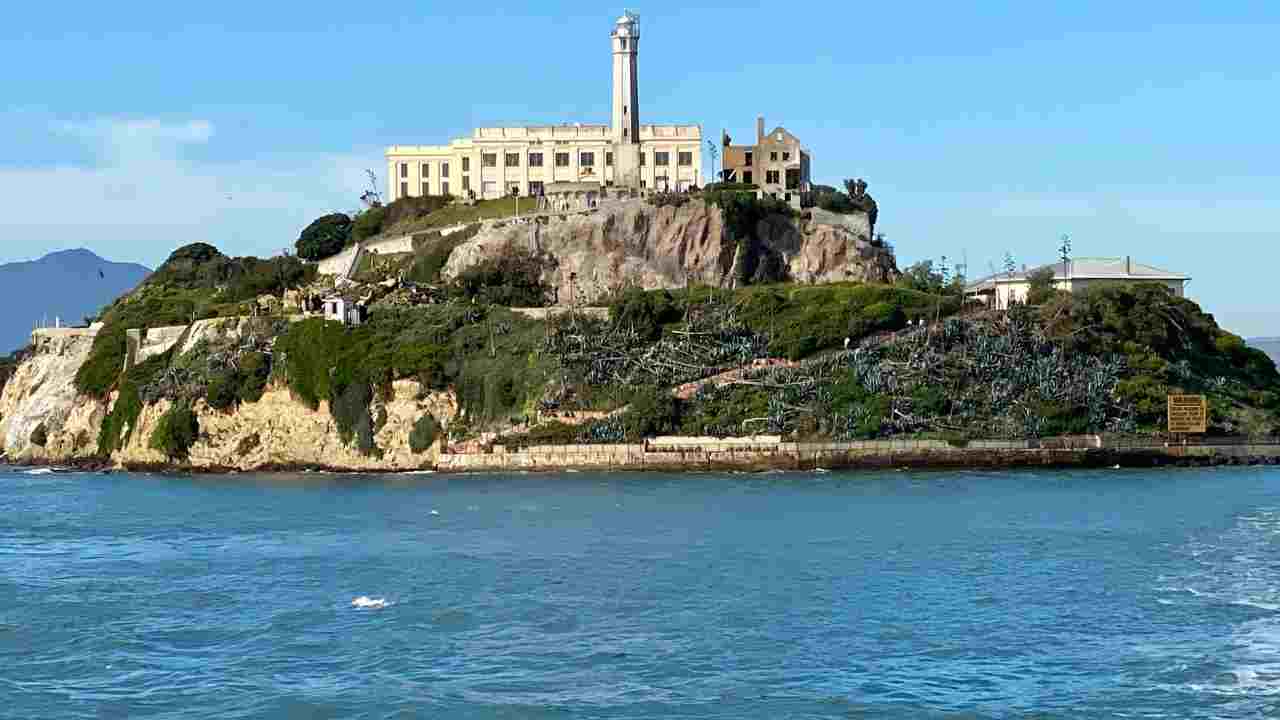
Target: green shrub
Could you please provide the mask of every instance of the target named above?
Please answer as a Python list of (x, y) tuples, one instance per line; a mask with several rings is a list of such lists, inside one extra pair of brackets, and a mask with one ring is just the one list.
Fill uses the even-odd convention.
[(337, 254), (347, 245), (351, 237), (352, 221), (348, 215), (341, 213), (334, 213), (317, 218), (303, 230), (295, 245), (298, 257), (308, 260), (317, 260)]
[(150, 383), (164, 371), (169, 365), (173, 350), (160, 355), (153, 357), (131, 368), (119, 382), (118, 396), (110, 412), (104, 419), (99, 432), (98, 443), (98, 454), (103, 457), (109, 457), (113, 452), (122, 448), (130, 439), (143, 409), (141, 389)]
[(206, 402), (211, 408), (219, 410), (226, 410), (235, 406), (237, 401), (237, 392), (238, 386), (235, 375), (230, 372), (223, 372), (214, 376), (209, 382), (206, 388)]
[(629, 288), (614, 300), (609, 307), (610, 320), (617, 326), (634, 328), (641, 337), (648, 340), (656, 340), (662, 335), (662, 325), (679, 321), (681, 314), (670, 292), (663, 290), (648, 292), (635, 288)]
[(414, 258), (407, 275), (409, 281), (425, 284), (437, 284), (440, 280), (440, 275), (454, 249), (476, 235), (481, 227), (478, 222), (442, 238), (438, 233), (433, 233), (435, 237), (424, 239), (420, 244), (415, 237)]
[(656, 387), (646, 387), (638, 390), (633, 394), (629, 407), (624, 416), (623, 423), (628, 436), (632, 438), (650, 437), (674, 432), (678, 426), (678, 405), (668, 389)]
[(149, 446), (154, 450), (162, 452), (170, 459), (185, 459), (188, 455), (189, 450), (199, 437), (199, 426), (197, 417), (190, 407), (184, 403), (176, 403), (162, 416), (151, 436)]
[(439, 426), (436, 419), (428, 412), (416, 421), (409, 437), (410, 448), (413, 453), (420, 454), (427, 452), (434, 444), (439, 434)]
[(361, 242), (371, 237), (376, 236), (381, 233), (388, 213), (386, 206), (368, 208), (354, 217), (351, 229), (351, 242)]
[(370, 404), (373, 399), (372, 389), (368, 383), (357, 380), (341, 386), (335, 386), (331, 400), (332, 414), (340, 436), (345, 444), (354, 445), (363, 453), (367, 455), (380, 454), (374, 442), (375, 431), (373, 419), (370, 412)]
[(1029, 288), (1026, 300), (1028, 305), (1037, 306), (1043, 305), (1050, 301), (1056, 293), (1054, 284), (1055, 272), (1052, 267), (1044, 267), (1032, 272), (1028, 277)]
[(542, 280), (544, 273), (554, 267), (554, 260), (549, 256), (539, 253), (535, 254), (523, 249), (513, 249), (497, 257), (489, 258), (461, 272), (454, 280), (451, 291), (455, 297), (508, 307), (544, 307), (551, 292), (550, 286)]

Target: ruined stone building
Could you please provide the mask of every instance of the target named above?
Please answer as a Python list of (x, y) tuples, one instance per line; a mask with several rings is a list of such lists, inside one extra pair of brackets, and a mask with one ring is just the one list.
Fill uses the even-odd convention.
[(781, 125), (766, 134), (764, 117), (757, 118), (755, 143), (751, 145), (734, 145), (728, 133), (722, 134), (723, 178), (725, 182), (751, 184), (758, 186), (757, 195), (782, 199), (796, 208), (800, 207), (802, 196), (810, 191), (810, 176), (811, 156), (798, 139)]

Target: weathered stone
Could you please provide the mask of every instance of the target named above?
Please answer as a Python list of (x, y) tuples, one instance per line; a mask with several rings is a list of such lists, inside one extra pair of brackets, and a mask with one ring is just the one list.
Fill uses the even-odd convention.
[[(11, 460), (25, 462), (58, 462), (93, 453), (107, 402), (80, 396), (75, 389), (75, 375), (87, 358), (94, 339), (91, 335), (64, 335), (37, 337), (32, 356), (20, 364), (0, 395), (0, 451)], [(41, 424), (45, 429), (44, 446), (32, 443), (32, 436)]]
[[(513, 223), (490, 226), (453, 251), (443, 271), (444, 277), (453, 277), (470, 267), (516, 248), (543, 252), (557, 261), (544, 279), (557, 290), (557, 304), (593, 302), (624, 286), (636, 286), (646, 289), (682, 287), (688, 283), (725, 287), (733, 285), (736, 243), (728, 238), (719, 209), (694, 199), (680, 207), (655, 207), (638, 200), (609, 204), (596, 212), (548, 218), (546, 223)], [(845, 216), (819, 211), (807, 220), (772, 217), (761, 222), (756, 232), (763, 244), (782, 255), (794, 280), (806, 283), (849, 281), (890, 282), (898, 275), (891, 250), (871, 246), (871, 227), (864, 214)]]

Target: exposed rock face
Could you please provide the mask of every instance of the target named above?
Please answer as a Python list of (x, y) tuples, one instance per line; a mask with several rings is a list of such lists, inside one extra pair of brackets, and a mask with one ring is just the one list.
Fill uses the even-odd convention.
[[(58, 462), (92, 454), (96, 449), (98, 432), (107, 409), (107, 402), (80, 396), (74, 386), (75, 375), (87, 357), (94, 339), (91, 333), (40, 336), (36, 338), (32, 356), (20, 364), (0, 395), (0, 451), (11, 460), (22, 462)], [(39, 426), (45, 427), (44, 446), (33, 443), (32, 438)]]
[[(456, 398), (451, 392), (422, 394), (416, 381), (394, 382), (390, 399), (375, 398), (371, 411), (375, 417), (386, 417), (374, 438), (382, 456), (368, 456), (343, 443), (325, 402), (316, 411), (293, 400), (287, 388), (271, 387), (257, 403), (248, 403), (228, 412), (211, 409), (200, 400), (195, 407), (201, 435), (190, 451), (189, 465), (194, 469), (237, 470), (291, 466), (310, 466), (352, 470), (395, 471), (434, 467), (443, 444), (444, 432), (431, 449), (419, 455), (411, 452), (409, 434), (419, 418), (430, 412), (445, 429), (459, 413)], [(30, 358), (21, 363), (0, 396), (0, 448), (9, 460), (17, 462), (62, 462), (92, 458), (96, 453), (98, 436), (112, 401), (79, 396), (74, 385), (75, 375), (88, 356), (93, 340), (92, 335), (39, 337)], [(134, 466), (171, 464), (170, 459), (149, 447), (152, 434), (171, 403), (165, 401), (145, 406), (124, 448), (112, 456), (114, 463)], [(180, 351), (190, 351), (200, 339), (242, 335), (246, 329), (245, 321), (224, 319), (197, 322)], [(35, 430), (44, 427), (43, 439)]]
[[(415, 422), (428, 411), (445, 427), (457, 414), (456, 399), (449, 393), (433, 393), (419, 399), (420, 387), (416, 381), (397, 381), (389, 401), (374, 400), (373, 415), (386, 414), (386, 422), (375, 435), (375, 442), (383, 452), (381, 457), (364, 455), (356, 448), (343, 444), (325, 402), (315, 411), (293, 400), (286, 388), (270, 388), (257, 403), (245, 404), (232, 412), (215, 411), (200, 401), (194, 408), (200, 427), (200, 438), (190, 450), (189, 465), (194, 469), (235, 469), (245, 471), (268, 467), (313, 466), (348, 470), (400, 471), (434, 467), (443, 441), (439, 439), (428, 452), (414, 455), (409, 446), (409, 435)], [(168, 464), (171, 460), (149, 447), (149, 438), (171, 403), (163, 401), (145, 408), (127, 445), (113, 457), (118, 463), (128, 466)]]
[[(516, 248), (545, 252), (557, 261), (546, 280), (558, 290), (556, 301), (564, 305), (572, 301), (591, 302), (622, 286), (634, 285), (647, 289), (683, 287), (687, 282), (722, 287), (733, 285), (737, 243), (727, 236), (720, 210), (695, 199), (680, 207), (655, 207), (638, 200), (610, 204), (593, 213), (551, 219), (547, 224), (515, 223), (490, 227), (454, 250), (442, 274), (452, 278), (471, 266)], [(815, 209), (806, 220), (774, 216), (761, 221), (756, 233), (762, 244), (783, 256), (793, 280), (810, 283), (855, 280), (889, 282), (898, 274), (891, 250), (871, 245), (871, 225), (865, 214), (839, 215)]]

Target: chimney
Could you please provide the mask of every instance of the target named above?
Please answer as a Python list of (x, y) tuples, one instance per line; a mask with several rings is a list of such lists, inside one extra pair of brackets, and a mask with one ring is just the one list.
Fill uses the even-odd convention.
[(763, 115), (757, 117), (757, 144), (762, 143), (765, 136), (765, 120)]
[(1126, 256), (1126, 275), (1131, 277), (1132, 273), (1132, 265), (1131, 256)]

